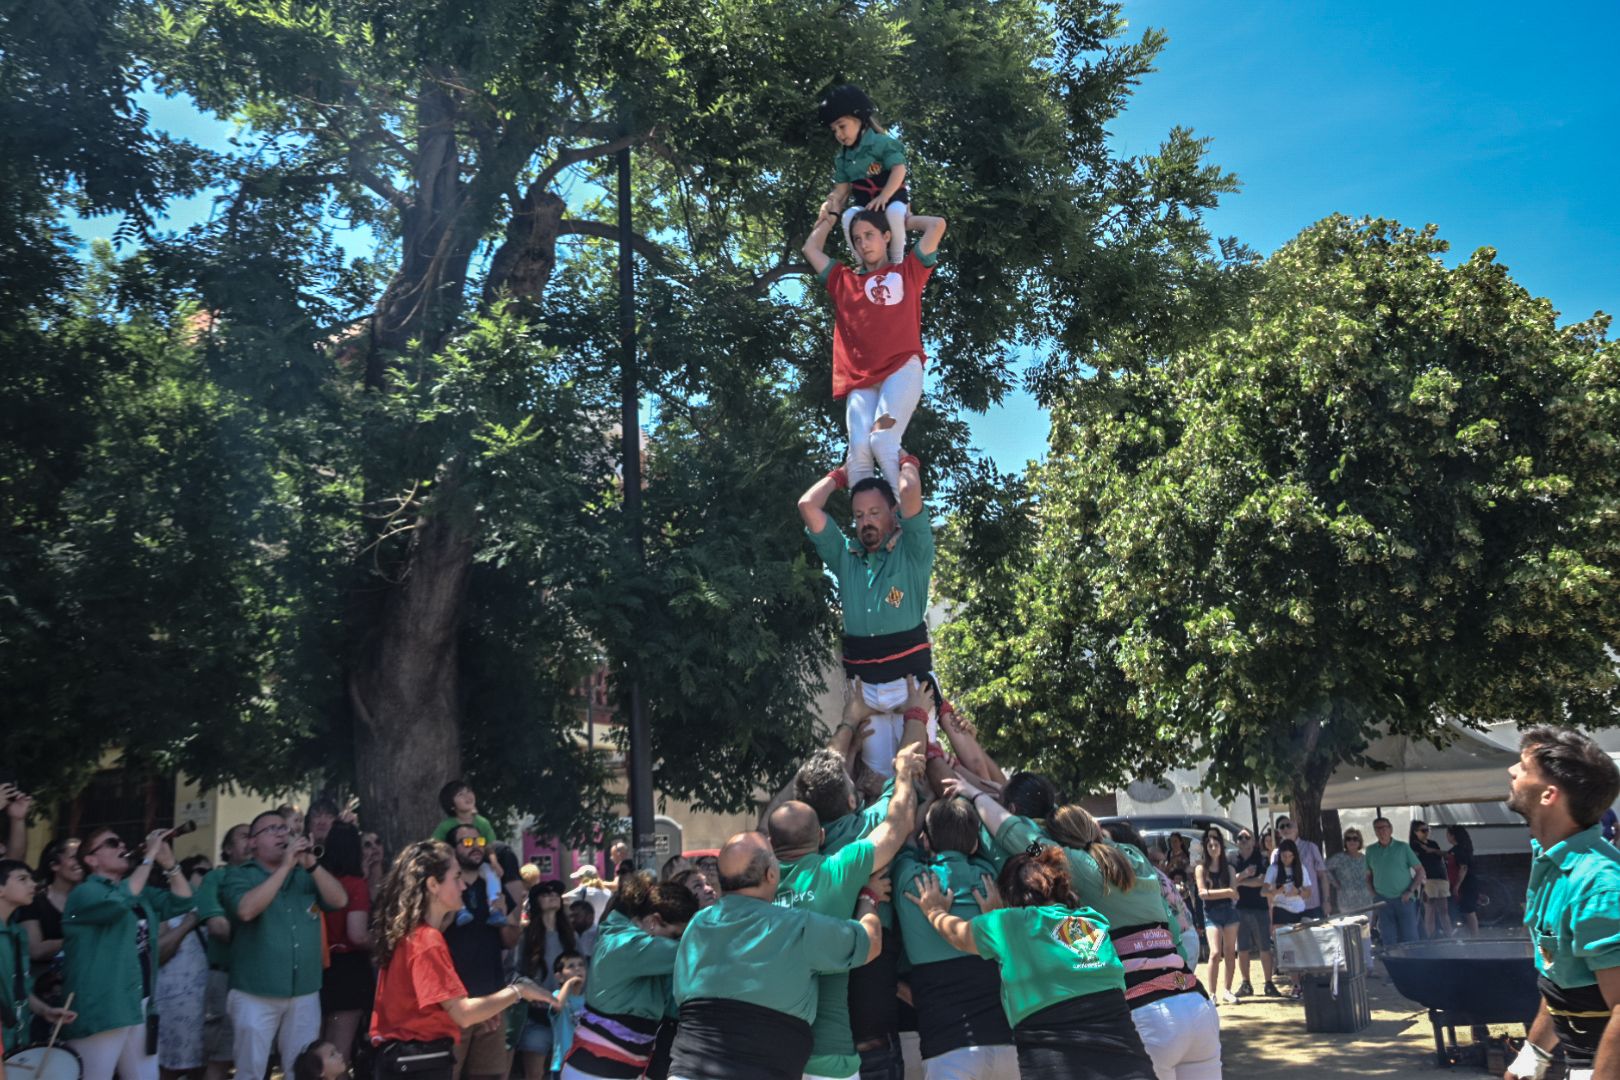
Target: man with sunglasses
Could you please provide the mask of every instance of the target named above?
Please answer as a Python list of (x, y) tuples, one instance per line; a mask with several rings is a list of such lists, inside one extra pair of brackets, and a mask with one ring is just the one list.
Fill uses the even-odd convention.
[(277, 811), (267, 811), (252, 819), (248, 831), (251, 859), (229, 870), (220, 884), (220, 902), (230, 922), (231, 937), (228, 1011), (232, 1024), (236, 1075), (245, 1078), (263, 1077), (274, 1045), (285, 1067), (320, 1034), (321, 1018), (319, 995), (323, 975), (322, 912), (342, 910), (349, 901), (343, 883), (316, 862), (308, 836), (291, 834), (287, 820)]
[[(65, 990), (72, 995), (77, 1018), (61, 1032), (81, 1060), (84, 1080), (107, 1080), (116, 1072), (122, 1080), (157, 1080), (156, 1040), (148, 1010), (159, 963), (157, 940), (163, 921), (193, 910), (190, 886), (176, 864), (164, 829), (147, 836), (143, 857), (136, 862), (115, 830), (100, 828), (87, 835), (77, 854), (87, 873), (84, 881), (70, 893), (63, 915), (66, 961)], [(149, 886), (154, 872), (168, 878), (168, 890)]]
[[(442, 931), (455, 969), (470, 997), (481, 997), (499, 991), (506, 983), (501, 952), (517, 945), (522, 930), (518, 920), (507, 918), (505, 894), (488, 890), (483, 874), (490, 855), (490, 844), (476, 823), (455, 825), (447, 840), (454, 853), (462, 887), (462, 907)], [(508, 1073), (512, 1056), (507, 1047), (504, 1023), (498, 1018), (465, 1030), (455, 1049), (454, 1075), (472, 1080), (498, 1080)], [(536, 979), (544, 980), (547, 972), (535, 972)]]

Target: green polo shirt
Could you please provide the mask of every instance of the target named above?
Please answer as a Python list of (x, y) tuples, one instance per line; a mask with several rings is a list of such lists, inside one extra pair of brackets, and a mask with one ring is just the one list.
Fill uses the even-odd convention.
[[(20, 1046), (29, 1024), (28, 996), (32, 987), (27, 933), (19, 923), (3, 921), (0, 925), (0, 1007), (0, 1045), (7, 1054)], [(19, 999), (15, 992), (19, 981), (22, 995)], [(15, 1018), (15, 1023), (6, 1024), (4, 1019)]]
[(1372, 875), (1374, 891), (1381, 897), (1387, 899), (1396, 899), (1411, 886), (1413, 878), (1411, 871), (1421, 869), (1421, 862), (1407, 843), (1393, 839), (1387, 846), (1375, 843), (1366, 846), (1364, 853), (1367, 865)]
[(866, 127), (854, 147), (840, 147), (836, 155), (833, 175), (835, 183), (850, 183), (878, 175), (890, 168), (906, 164), (906, 156), (902, 144), (892, 136)]
[(901, 941), (911, 966), (961, 959), (965, 955), (947, 943), (930, 924), (921, 907), (903, 897), (917, 893), (917, 879), (925, 872), (936, 874), (942, 890), (954, 893), (950, 914), (971, 922), (980, 917), (981, 913), (973, 890), (983, 888), (982, 880), (987, 874), (993, 882), (999, 871), (989, 860), (955, 851), (928, 854), (919, 848), (908, 846), (897, 857), (893, 872), (893, 893), (896, 899)]
[[(782, 861), (776, 905), (806, 910), (841, 919), (851, 918), (862, 887), (870, 880), (875, 860), (875, 847), (867, 840), (857, 840), (842, 847), (834, 854), (811, 853), (791, 861)], [(817, 1076), (846, 1077), (859, 1073), (861, 1063), (852, 1039), (848, 1003), (849, 976), (845, 970), (819, 976), (817, 1011), (812, 1026), (812, 1051), (804, 1072)]]
[(1601, 825), (1595, 825), (1543, 850), (1538, 842), (1531, 839), (1532, 861), (1524, 922), (1534, 945), (1537, 970), (1561, 988), (1571, 989), (1596, 984), (1598, 970), (1620, 967), (1620, 849), (1602, 837)]
[[(887, 817), (894, 790), (894, 781), (891, 776), (886, 782), (878, 799), (860, 811), (847, 814), (824, 827), (824, 839), (820, 854), (827, 856), (835, 854), (851, 843), (868, 837)], [(894, 907), (890, 901), (883, 901), (878, 908), (880, 922), (885, 929), (894, 927)], [(920, 793), (916, 798), (920, 804)]]
[[(158, 938), (163, 921), (193, 910), (192, 898), (180, 898), (148, 882), (139, 895), (132, 895), (127, 884), (92, 874), (70, 892), (63, 913), (64, 950), (66, 955), (64, 989), (74, 994), (73, 1010), (79, 1019), (63, 1028), (62, 1038), (77, 1039), (144, 1022), (143, 998), (154, 990), (158, 963)], [(144, 985), (137, 941), (139, 921), (146, 920), (152, 986)], [(154, 866), (152, 874), (163, 873)]]
[[(198, 919), (206, 927), (207, 919), (227, 916), (220, 899), (220, 887), (230, 867), (225, 864), (208, 871), (194, 894)], [(230, 942), (209, 933), (206, 937), (206, 952), (210, 970), (228, 971), (230, 964)]]
[(911, 630), (924, 623), (935, 551), (934, 538), (926, 506), (914, 516), (900, 519), (901, 535), (892, 552), (884, 546), (869, 554), (856, 540), (850, 539), (830, 517), (820, 533), (806, 531), (822, 560), (838, 580), (845, 633), (850, 636), (871, 637)]
[(741, 894), (728, 894), (696, 915), (680, 940), (674, 974), (674, 996), (678, 1005), (692, 1000), (719, 999), (742, 1001), (813, 1023), (817, 1010), (819, 974), (848, 971), (865, 963), (870, 944), (865, 928), (856, 920), (822, 915), (803, 908), (789, 908)]
[[(447, 842), (455, 829), (467, 823), (462, 822), (453, 815), (442, 820), (436, 827), (432, 835), (433, 839)], [(475, 814), (475, 820), (471, 823), (485, 840), (487, 845), (492, 846), (498, 841), (491, 822), (484, 816)]]
[(1032, 1014), (1064, 1001), (1110, 990), (1124, 991), (1124, 970), (1108, 934), (1109, 924), (1099, 913), (1087, 908), (1072, 910), (1055, 904), (1041, 907), (1004, 908), (988, 912), (971, 921), (973, 939), (980, 955), (996, 961), (1000, 968), (1002, 1004), (1010, 1024), (1016, 1026)]
[[(1123, 853), (1131, 863), (1136, 879), (1131, 890), (1121, 891), (1105, 879), (1096, 860), (1084, 849), (1064, 848), (1071, 874), (1074, 891), (1082, 904), (1097, 911), (1113, 926), (1124, 927), (1158, 924), (1178, 927), (1177, 917), (1168, 907), (1152, 863), (1133, 845), (1114, 845), (1110, 840), (1099, 841)], [(1045, 845), (1056, 843), (1029, 818), (1013, 816), (1003, 823), (995, 839), (997, 848), (1008, 857), (1026, 850), (1033, 841)], [(1196, 970), (1199, 958), (1184, 951), (1186, 947), (1177, 933), (1178, 950), (1191, 969)]]
[(660, 1019), (667, 1014), (671, 992), (671, 975), (674, 967), (678, 943), (675, 939), (658, 937), (648, 933), (619, 911), (613, 911), (606, 916), (599, 928), (587, 983), (586, 1002), (593, 1011), (608, 1016), (631, 1015), (647, 1019)]
[(338, 909), (324, 904), (310, 872), (299, 866), (292, 867), (275, 899), (253, 921), (243, 921), (236, 915), (244, 895), (271, 876), (272, 870), (255, 860), (228, 869), (219, 889), (221, 903), (232, 924), (229, 988), (258, 996), (273, 998), (291, 998), (319, 992), (323, 978), (321, 912)]

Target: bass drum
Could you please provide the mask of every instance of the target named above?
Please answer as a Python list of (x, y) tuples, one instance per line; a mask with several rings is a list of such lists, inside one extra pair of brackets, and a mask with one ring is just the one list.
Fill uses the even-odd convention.
[(42, 1046), (25, 1047), (14, 1052), (4, 1058), (7, 1080), (82, 1080), (82, 1064), (77, 1052), (61, 1044), (50, 1047)]

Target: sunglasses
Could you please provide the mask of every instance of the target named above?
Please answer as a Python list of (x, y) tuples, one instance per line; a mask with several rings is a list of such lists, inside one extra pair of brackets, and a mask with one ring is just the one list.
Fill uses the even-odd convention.
[(250, 836), (255, 836), (266, 833), (275, 834), (287, 834), (290, 830), (286, 824), (277, 824), (263, 827), (250, 833)]
[(486, 838), (480, 835), (460, 838), (459, 845), (464, 848), (482, 848), (486, 846), (487, 842)]
[(99, 851), (111, 849), (127, 850), (127, 845), (119, 838), (115, 836), (111, 836), (81, 854), (86, 855), (93, 854)]
[(1415, 830), (1418, 833), (1423, 834), (1427, 834), (1430, 832), (1429, 828), (1425, 826), (1426, 827), (1420, 827)]

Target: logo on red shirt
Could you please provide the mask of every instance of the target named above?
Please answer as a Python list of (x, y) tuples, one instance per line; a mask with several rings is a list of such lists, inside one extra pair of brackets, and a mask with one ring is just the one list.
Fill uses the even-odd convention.
[(883, 274), (872, 274), (867, 276), (863, 283), (865, 295), (869, 301), (880, 306), (894, 306), (903, 302), (905, 295), (903, 276), (894, 270)]

